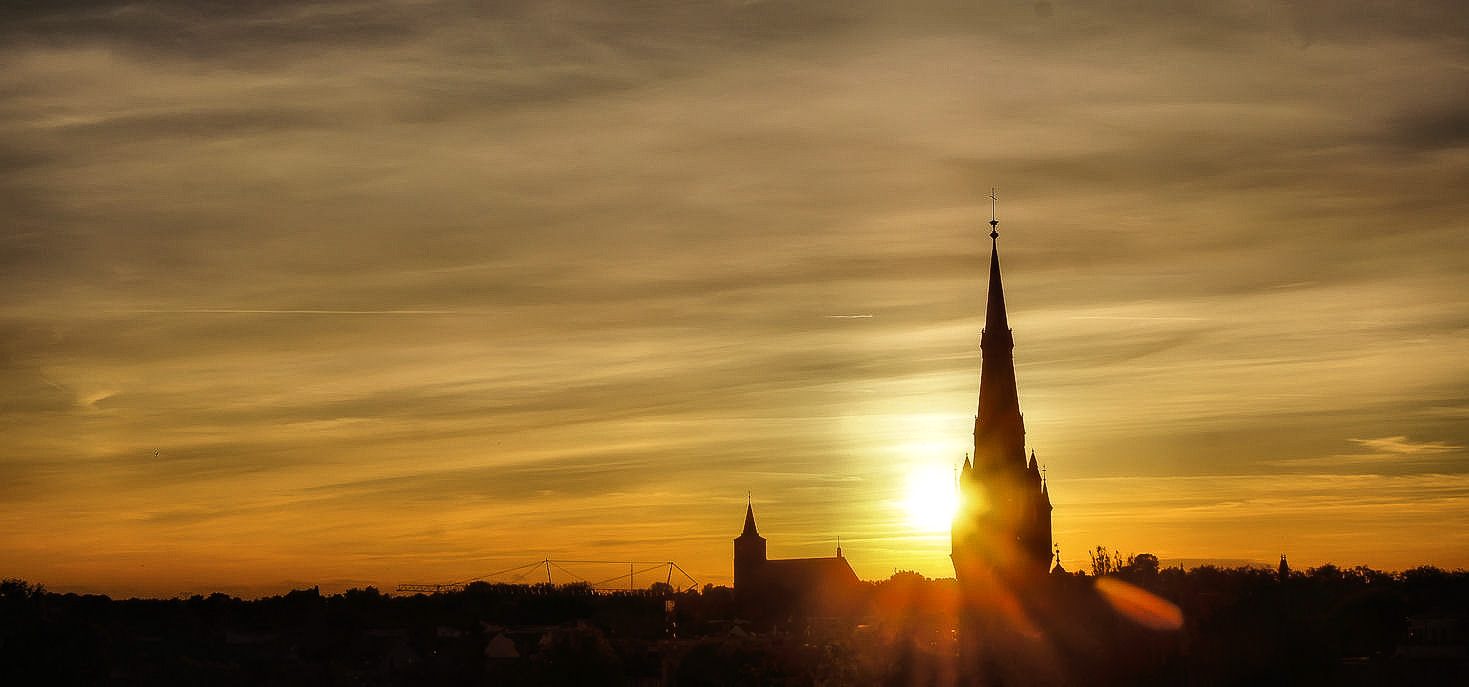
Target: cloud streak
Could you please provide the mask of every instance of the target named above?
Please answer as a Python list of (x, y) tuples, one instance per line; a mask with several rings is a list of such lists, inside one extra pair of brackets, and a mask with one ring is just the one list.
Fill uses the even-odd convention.
[(1413, 442), (1402, 436), (1393, 436), (1374, 439), (1352, 439), (1351, 441), (1364, 447), (1378, 452), (1409, 455), (1432, 454), (1437, 454), (1461, 451), (1465, 447), (1449, 445), (1442, 441), (1426, 442)]

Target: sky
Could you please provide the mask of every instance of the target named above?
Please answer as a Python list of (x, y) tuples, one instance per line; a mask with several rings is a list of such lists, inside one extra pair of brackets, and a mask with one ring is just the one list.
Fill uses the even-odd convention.
[(730, 583), (732, 546), (750, 501), (772, 557), (831, 556), (837, 537), (859, 577), (879, 580), (900, 569), (951, 577), (947, 528), (927, 510), (950, 495), (975, 415), (992, 188), (1027, 441), (1046, 468), (1063, 565), (1084, 569), (1095, 546), (1172, 561), (1379, 567), (1469, 567), (1469, 157), (1469, 7), (1457, 0), (916, 2), (263, 0), (241, 3), (89, 0), (5, 3), (0, 18), (0, 504), (0, 572), (57, 590), (151, 596), (455, 582), (537, 560), (673, 561), (699, 583)]

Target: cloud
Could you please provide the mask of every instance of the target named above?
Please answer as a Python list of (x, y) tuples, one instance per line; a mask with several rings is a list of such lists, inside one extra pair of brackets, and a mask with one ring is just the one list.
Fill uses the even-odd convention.
[(386, 2), (319, 3), (259, 2), (211, 5), (204, 9), (194, 3), (165, 0), (141, 2), (119, 2), (111, 0), (83, 0), (72, 2), (20, 2), (9, 5), (3, 14), (11, 39), (24, 41), (113, 43), (146, 54), (164, 54), (199, 59), (247, 53), (260, 60), (283, 48), (306, 49), (324, 44), (378, 44), (392, 39), (402, 40), (412, 35), (413, 16), (405, 4)]
[(76, 393), (73, 389), (49, 377), (42, 367), (45, 348), (55, 335), (39, 323), (8, 322), (0, 321), (0, 417), (16, 413), (61, 413), (74, 408), (78, 401)]
[[(1054, 495), (1085, 504), (1090, 488), (1134, 494), (1179, 548), (1214, 557), (1240, 541), (1229, 519), (1285, 504), (1302, 530), (1329, 540), (1345, 530), (1293, 507), (1292, 493), (1338, 514), (1347, 503), (1312, 479), (1281, 479), (1280, 495), (1254, 496), (1280, 474), (1378, 475), (1455, 474), (1467, 382), (1461, 139), (1462, 11), (1450, 3), (1305, 5), (1127, 2), (953, 4), (672, 2), (361, 3), (11, 3), (4, 7), (0, 119), (0, 330), (5, 490), (17, 503), (5, 549), (24, 553), (25, 576), (55, 585), (103, 544), (154, 568), (202, 553), (220, 556), (213, 580), (259, 568), (273, 579), (439, 577), (392, 565), (471, 569), (499, 527), (558, 533), (557, 547), (603, 549), (640, 540), (661, 551), (686, 546), (717, 582), (749, 488), (789, 550), (825, 554), (829, 532), (885, 544), (856, 559), (863, 574), (947, 562), (943, 541), (899, 539), (887, 487), (906, 466), (961, 459), (972, 426), (991, 186), (1000, 186), (1001, 243), (1028, 434), (1052, 470)], [(1057, 514), (1077, 542), (1136, 525), (1125, 500)], [(1185, 482), (1176, 502), (1090, 478), (1115, 477), (1166, 490), (1155, 478), (1254, 474), (1214, 493)], [(1414, 517), (1411, 494), (1372, 511), (1406, 527), (1458, 512), (1444, 499), (1424, 496)], [(540, 542), (499, 536), (496, 553), (541, 558)], [(635, 505), (639, 516), (614, 537), (604, 527)], [(245, 554), (218, 549), (217, 532), (234, 532)], [(1361, 453), (1330, 455), (1354, 436)]]
[(1407, 455), (1441, 454), (1463, 450), (1463, 446), (1449, 445), (1442, 441), (1426, 442), (1413, 442), (1404, 436), (1394, 436), (1372, 439), (1351, 439), (1349, 440), (1375, 452), (1392, 454)]
[(1285, 4), (1293, 26), (1307, 46), (1317, 40), (1361, 40), (1384, 35), (1431, 37), (1453, 40), (1455, 36), (1462, 37), (1469, 26), (1469, 13), (1462, 4), (1441, 0), (1416, 0), (1412, 2), (1388, 3), (1367, 1), (1335, 3), (1324, 0), (1291, 0)]
[[(1064, 550), (1089, 550), (1098, 541), (1108, 541), (1108, 547), (1126, 551), (1151, 551), (1168, 558), (1228, 557), (1268, 561), (1285, 551), (1296, 566), (1399, 557), (1406, 562), (1394, 565), (1400, 569), (1447, 558), (1432, 552), (1408, 553), (1414, 548), (1398, 538), (1425, 531), (1458, 531), (1449, 523), (1466, 516), (1464, 501), (1469, 485), (1463, 473), (1394, 476), (1371, 474), (1306, 474), (1288, 475), (1211, 475), (1192, 477), (1072, 479), (1070, 497), (1052, 490), (1058, 516), (1057, 535)], [(1458, 535), (1437, 543), (1445, 547), (1469, 542), (1469, 537)], [(1230, 530), (1247, 532), (1243, 538), (1228, 535)]]
[(112, 311), (108, 314), (142, 315), (153, 314), (233, 314), (256, 315), (455, 315), (456, 311), (446, 310), (341, 310), (307, 309), (284, 310), (280, 309), (199, 308), (180, 310), (136, 310)]
[(1403, 144), (1425, 152), (1461, 148), (1469, 144), (1469, 103), (1458, 103), (1453, 106), (1418, 112), (1401, 116), (1394, 124), (1398, 140)]
[(678, 68), (679, 59), (711, 50), (753, 50), (794, 39), (807, 39), (844, 22), (841, 12), (803, 3), (703, 2), (693, 6), (675, 2), (641, 3), (635, 12), (619, 3), (591, 1), (468, 3), (364, 0), (345, 2), (259, 2), (203, 7), (175, 0), (154, 0), (143, 2), (20, 3), (4, 12), (10, 38), (21, 45), (67, 43), (102, 44), (145, 57), (218, 63), (238, 68), (278, 67), (293, 60), (311, 59), (346, 50), (380, 56), (402, 47), (443, 46), (457, 56), (483, 58), (488, 66), (503, 66), (540, 74), (608, 64), (652, 64)]

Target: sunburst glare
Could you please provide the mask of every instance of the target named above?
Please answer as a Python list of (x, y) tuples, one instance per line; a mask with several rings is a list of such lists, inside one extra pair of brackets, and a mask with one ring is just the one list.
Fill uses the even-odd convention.
[(902, 506), (907, 515), (909, 527), (919, 532), (930, 533), (943, 533), (949, 530), (958, 502), (954, 476), (951, 471), (935, 466), (923, 466), (909, 472)]

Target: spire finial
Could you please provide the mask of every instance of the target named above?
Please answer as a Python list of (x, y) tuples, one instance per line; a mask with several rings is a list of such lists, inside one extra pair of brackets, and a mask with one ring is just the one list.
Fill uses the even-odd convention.
[(993, 239), (998, 239), (997, 226), (998, 222), (996, 213), (997, 197), (997, 189), (993, 186), (989, 197), (992, 201), (992, 217), (989, 223), (992, 229), (989, 236)]

